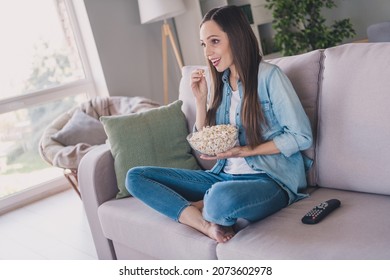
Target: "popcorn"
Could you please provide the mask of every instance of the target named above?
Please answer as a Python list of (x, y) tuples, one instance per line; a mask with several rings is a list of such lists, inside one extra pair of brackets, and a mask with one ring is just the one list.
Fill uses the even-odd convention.
[(212, 156), (217, 154), (228, 150), (235, 146), (237, 140), (238, 132), (237, 127), (230, 124), (226, 125), (221, 125), (211, 126), (204, 127), (201, 131), (195, 132), (189, 135), (187, 139), (193, 149), (203, 154)]
[(202, 75), (204, 78), (206, 76), (205, 71), (204, 69), (200, 69), (199, 71), (198, 69), (198, 74)]

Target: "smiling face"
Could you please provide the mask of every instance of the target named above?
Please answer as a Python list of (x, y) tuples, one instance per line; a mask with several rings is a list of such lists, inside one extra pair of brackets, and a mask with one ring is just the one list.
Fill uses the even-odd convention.
[(234, 67), (233, 62), (233, 58), (227, 34), (226, 34), (214, 20), (210, 20), (203, 23), (200, 29), (200, 41), (203, 48), (204, 54), (207, 59), (208, 59), (218, 72), (223, 72), (229, 67), (232, 71)]

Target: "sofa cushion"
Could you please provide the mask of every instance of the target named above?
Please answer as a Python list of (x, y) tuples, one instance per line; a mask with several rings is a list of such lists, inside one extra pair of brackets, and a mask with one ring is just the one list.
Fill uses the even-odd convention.
[[(322, 51), (316, 50), (311, 52), (299, 55), (277, 58), (268, 61), (280, 67), (290, 80), (295, 90), (310, 121), (313, 134), (313, 143), (316, 142), (317, 128), (317, 110), (320, 72), (322, 69)], [(308, 184), (312, 186), (316, 185), (315, 165), (312, 167), (308, 175)], [(315, 144), (303, 153), (311, 159), (315, 159)]]
[(390, 55), (382, 55), (390, 52), (390, 43), (369, 43), (365, 44), (349, 44), (325, 50), (325, 56), (322, 89), (319, 101), (319, 140), (317, 145), (318, 184), (324, 187), (384, 194), (390, 195), (390, 182), (388, 174), (390, 169), (390, 147), (389, 143), (390, 135)]
[[(390, 259), (390, 239), (387, 232), (390, 227), (390, 219), (384, 219), (384, 213), (390, 213), (390, 197), (388, 196), (321, 188), (312, 193), (310, 197), (295, 203), (273, 215), (259, 222), (250, 225), (241, 231), (228, 242), (217, 246), (217, 259), (299, 259), (303, 260), (320, 259), (386, 259)], [(303, 224), (300, 219), (317, 204), (335, 197), (341, 201), (341, 206), (319, 223), (314, 225)]]
[(185, 117), (181, 109), (182, 101), (175, 101), (174, 103), (137, 114), (114, 116), (104, 116), (100, 118), (107, 133), (113, 157), (119, 191), (116, 198), (121, 198), (129, 196), (125, 186), (125, 180), (127, 172), (130, 168), (137, 166), (158, 166), (195, 169), (199, 168), (194, 157), (191, 153), (191, 149), (186, 139), (188, 132)]
[(216, 259), (216, 242), (196, 230), (189, 227), (173, 221), (145, 205), (139, 200), (133, 197), (123, 199), (108, 201), (99, 207), (98, 212), (104, 235), (109, 239), (133, 249), (146, 255), (159, 259)]

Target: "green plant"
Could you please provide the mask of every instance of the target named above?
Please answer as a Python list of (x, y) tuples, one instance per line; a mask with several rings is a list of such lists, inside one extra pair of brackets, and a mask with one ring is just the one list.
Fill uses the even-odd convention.
[(354, 36), (355, 32), (349, 18), (333, 22), (332, 26), (326, 26), (325, 19), (321, 14), (321, 10), (325, 7), (329, 9), (337, 7), (333, 0), (266, 0), (267, 4), (266, 7), (272, 11), (274, 19), (273, 26), (276, 32), (275, 39), (275, 46), (279, 48), (283, 55), (294, 55), (312, 50), (326, 48), (334, 46), (340, 43), (346, 38), (350, 38)]

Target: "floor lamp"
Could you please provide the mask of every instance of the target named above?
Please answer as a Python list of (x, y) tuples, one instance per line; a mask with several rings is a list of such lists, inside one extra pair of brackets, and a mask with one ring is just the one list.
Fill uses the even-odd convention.
[(138, 0), (141, 23), (150, 23), (163, 20), (162, 31), (162, 49), (163, 67), (164, 99), (164, 103), (168, 104), (169, 99), (168, 92), (168, 67), (167, 44), (167, 36), (169, 39), (171, 44), (178, 64), (181, 70), (183, 64), (179, 50), (177, 46), (172, 32), (169, 24), (167, 20), (180, 14), (185, 12), (185, 8), (184, 4), (182, 0)]

